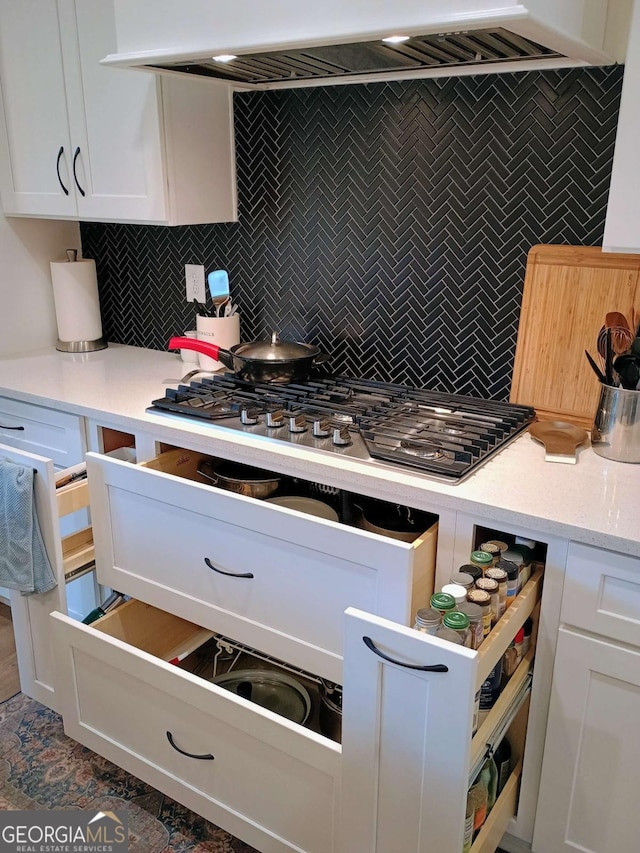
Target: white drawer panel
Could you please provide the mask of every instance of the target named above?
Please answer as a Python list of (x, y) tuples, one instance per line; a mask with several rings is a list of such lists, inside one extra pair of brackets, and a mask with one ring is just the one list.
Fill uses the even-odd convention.
[(561, 613), (561, 621), (612, 639), (640, 646), (640, 559), (581, 544), (571, 543), (569, 550)]
[[(421, 577), (428, 595), (427, 575), (433, 579), (436, 530), (412, 544), (392, 540), (156, 471), (89, 454), (88, 463), (99, 582), (217, 631), (334, 681), (342, 683), (343, 610), (352, 605), (406, 625), (411, 617), (413, 587)], [(222, 574), (205, 563), (205, 557), (217, 569), (237, 576)]]
[[(340, 765), (340, 747), (321, 737), (123, 642), (98, 630), (107, 617), (91, 627), (81, 625), (58, 613), (52, 617), (66, 733), (265, 853), (305, 850), (309, 853), (330, 853), (335, 850), (334, 809)], [(184, 756), (170, 745), (167, 731), (179, 748), (194, 755), (214, 755), (213, 760)], [(173, 617), (163, 613), (170, 631)], [(141, 605), (141, 620), (147, 606)]]
[(83, 460), (85, 449), (82, 427), (82, 419), (77, 416), (6, 398), (0, 398), (0, 442), (24, 451), (45, 456), (51, 459), (57, 467), (69, 467)]

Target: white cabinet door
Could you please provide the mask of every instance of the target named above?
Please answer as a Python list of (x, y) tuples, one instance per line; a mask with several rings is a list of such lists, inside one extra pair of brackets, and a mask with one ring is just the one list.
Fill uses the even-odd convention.
[(161, 128), (157, 81), (152, 75), (127, 71), (120, 73), (100, 65), (100, 60), (116, 41), (111, 3), (101, 0), (58, 0), (65, 62), (65, 76), (70, 132), (73, 149), (70, 157), (79, 218), (86, 220), (151, 220), (160, 222), (167, 219)]
[(561, 628), (557, 647), (554, 679), (533, 845), (535, 853), (619, 853), (626, 850), (637, 850), (640, 842), (640, 814), (637, 804), (637, 794), (640, 787), (640, 741), (637, 736), (640, 713), (640, 651)]
[(615, 147), (612, 173), (602, 248), (606, 252), (624, 252), (635, 253), (640, 251), (640, 173), (637, 162), (637, 142), (640, 131), (640, 3), (636, 2), (631, 23)]
[(65, 72), (56, 0), (2, 0), (0, 7), (0, 77), (5, 123), (5, 155), (0, 160), (2, 171), (2, 205), (5, 213), (60, 217), (74, 217), (77, 213), (72, 174), (72, 152), (68, 124), (65, 91)]
[(1, 117), (0, 140), (3, 149), (0, 164), (2, 202), (4, 214), (117, 222), (137, 222), (176, 225), (235, 221), (237, 217), (232, 101), (232, 92), (227, 86), (207, 80), (161, 80), (155, 74), (105, 67), (99, 61), (115, 47), (114, 10), (110, 0), (0, 0), (0, 49)]
[[(345, 670), (342, 731), (343, 753), (342, 804), (340, 852), (362, 851), (369, 853), (461, 853), (469, 770), (477, 653), (350, 608), (346, 612), (344, 662)], [(432, 665), (447, 671), (429, 671)]]
[(0, 445), (0, 456), (16, 464), (31, 467), (36, 471), (34, 482), (34, 492), (38, 518), (44, 544), (53, 570), (58, 580), (58, 585), (47, 593), (24, 596), (16, 590), (11, 590), (10, 595), (21, 688), (22, 692), (42, 703), (57, 710), (54, 693), (54, 667), (51, 644), (49, 614), (54, 611), (66, 609), (63, 560), (55, 496), (54, 469), (52, 461), (43, 457), (16, 450), (6, 445)]

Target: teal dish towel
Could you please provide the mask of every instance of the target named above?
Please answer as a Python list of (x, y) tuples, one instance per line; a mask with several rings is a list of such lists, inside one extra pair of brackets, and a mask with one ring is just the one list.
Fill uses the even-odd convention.
[(0, 458), (0, 586), (20, 591), (24, 595), (47, 592), (58, 584), (44, 547), (34, 500), (34, 470)]

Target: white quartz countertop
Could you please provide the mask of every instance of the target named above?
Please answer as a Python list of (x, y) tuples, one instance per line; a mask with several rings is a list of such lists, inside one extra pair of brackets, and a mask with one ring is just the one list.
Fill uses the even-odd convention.
[(166, 387), (176, 384), (189, 368), (173, 353), (112, 344), (106, 350), (82, 355), (59, 353), (53, 348), (0, 360), (0, 396), (6, 397), (88, 417), (104, 425), (202, 451), (335, 486), (432, 511), (446, 508), (480, 515), (495, 523), (502, 522), (634, 555), (640, 556), (640, 466), (609, 461), (597, 456), (588, 445), (579, 450), (578, 465), (544, 462), (544, 448), (525, 434), (510, 444), (463, 482), (456, 485), (434, 481), (426, 475), (374, 462), (361, 461), (333, 454), (317, 454), (311, 450), (181, 418), (145, 413), (152, 400), (164, 396)]

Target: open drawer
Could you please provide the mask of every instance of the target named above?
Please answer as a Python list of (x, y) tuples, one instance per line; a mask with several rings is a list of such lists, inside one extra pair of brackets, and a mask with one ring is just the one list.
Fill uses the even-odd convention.
[(92, 532), (89, 528), (63, 538), (60, 532), (60, 519), (88, 506), (89, 497), (87, 481), (73, 483), (56, 490), (55, 485), (56, 474), (52, 460), (0, 444), (0, 455), (7, 460), (34, 470), (34, 497), (39, 524), (48, 558), (57, 580), (57, 586), (48, 592), (24, 596), (17, 591), (11, 591), (11, 605), (21, 689), (27, 695), (58, 711), (54, 688), (54, 671), (51, 647), (49, 614), (55, 610), (66, 610), (65, 583), (94, 567), (94, 552)]
[(199, 646), (212, 632), (133, 599), (88, 627), (56, 612), (51, 616), (65, 733), (265, 853), (281, 853), (304, 850), (308, 853), (331, 853), (336, 850), (334, 807), (338, 792), (341, 750), (337, 744), (168, 662)]
[(101, 583), (225, 634), (337, 683), (342, 683), (343, 611), (351, 605), (408, 626), (417, 608), (426, 606), (433, 587), (437, 533), (437, 523), (411, 544), (196, 482), (196, 469), (204, 454), (175, 449), (143, 465), (133, 465), (93, 453), (87, 455), (98, 577)]

